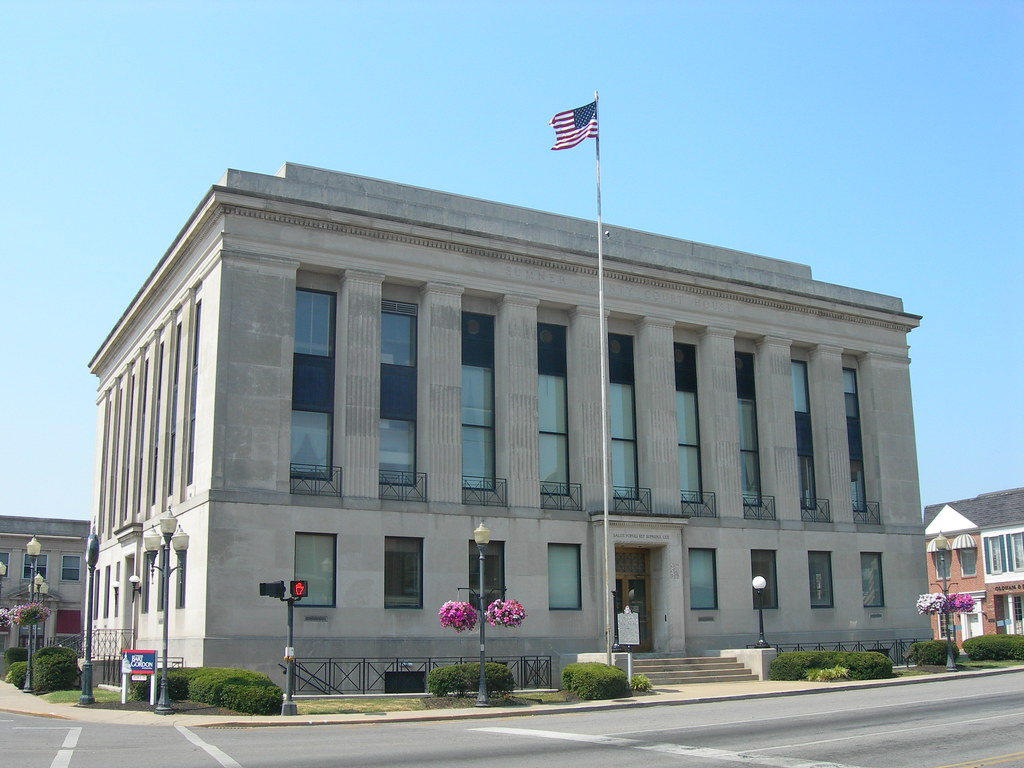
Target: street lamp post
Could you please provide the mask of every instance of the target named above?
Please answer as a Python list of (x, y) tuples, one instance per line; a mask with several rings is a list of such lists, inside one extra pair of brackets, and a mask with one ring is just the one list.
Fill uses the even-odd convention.
[[(33, 601), (35, 596), (37, 569), (37, 562), (41, 549), (41, 543), (33, 536), (26, 546), (26, 552), (30, 560), (29, 602)], [(23, 687), (24, 692), (32, 693), (33, 689), (32, 676), (32, 660), (35, 635), (35, 625), (31, 623), (29, 633), (26, 675)]]
[(950, 623), (950, 615), (946, 608), (948, 604), (948, 571), (946, 567), (946, 553), (949, 549), (949, 540), (941, 533), (932, 541), (934, 549), (939, 555), (938, 571), (937, 575), (941, 580), (943, 599), (943, 610), (940, 615), (947, 646), (947, 653), (946, 672), (958, 672), (953, 649), (953, 630)]
[(771, 648), (770, 644), (766, 642), (764, 632), (763, 607), (763, 592), (767, 585), (766, 579), (761, 576), (757, 576), (752, 579), (752, 586), (757, 595), (757, 604), (759, 620), (759, 638), (755, 645), (756, 648)]
[(79, 701), (79, 705), (89, 705), (95, 703), (92, 685), (92, 643), (95, 572), (99, 553), (99, 539), (93, 531), (87, 538), (85, 556), (88, 572), (87, 598), (86, 609), (86, 632), (83, 664), (82, 669), (82, 690)]
[(170, 705), (168, 683), (169, 610), (170, 594), (170, 573), (178, 568), (170, 568), (170, 552), (173, 541), (175, 551), (185, 551), (188, 545), (188, 535), (178, 529), (178, 521), (169, 511), (158, 520), (158, 528), (152, 530), (144, 536), (144, 545), (147, 551), (154, 552), (159, 551), (160, 565), (151, 564), (151, 568), (159, 571), (162, 585), (163, 609), (163, 660), (158, 701), (154, 709), (155, 713), (165, 715), (173, 711)]
[(485, 551), (490, 539), (490, 531), (482, 522), (474, 531), (474, 538), (477, 544), (479, 561), (478, 576), (478, 598), (477, 602), (480, 639), (480, 662), (478, 692), (476, 707), (489, 707), (489, 701), (486, 684), (485, 667), (485, 611), (484, 600), (485, 578)]

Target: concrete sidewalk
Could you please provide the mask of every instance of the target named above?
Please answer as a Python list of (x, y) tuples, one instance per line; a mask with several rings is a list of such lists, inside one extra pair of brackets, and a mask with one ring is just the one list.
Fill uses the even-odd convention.
[(158, 715), (150, 711), (126, 711), (68, 704), (52, 704), (35, 695), (26, 693), (5, 682), (0, 682), (0, 712), (5, 712), (74, 721), (130, 725), (180, 725), (190, 727), (261, 727), (402, 722), (423, 722), (462, 719), (525, 717), (619, 708), (682, 705), (730, 700), (762, 698), (818, 692), (929, 683), (955, 677), (979, 676), (1024, 672), (1024, 666), (1001, 669), (940, 674), (872, 681), (817, 683), (802, 681), (751, 681), (695, 684), (655, 689), (652, 694), (626, 699), (559, 704), (539, 704), (511, 707), (449, 709), (385, 713), (276, 716), (170, 714)]

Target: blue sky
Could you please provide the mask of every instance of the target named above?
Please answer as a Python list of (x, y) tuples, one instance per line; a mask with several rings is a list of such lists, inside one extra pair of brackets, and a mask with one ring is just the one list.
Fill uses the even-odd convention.
[(902, 297), (906, 311), (925, 317), (910, 336), (922, 503), (936, 503), (1024, 485), (1022, 310), (1024, 231), (1024, 4), (1018, 0), (857, 2), (686, 0), (675, 2), (259, 2), (46, 2), (0, 1), (0, 145), (4, 150), (0, 208), (5, 376), (0, 379), (5, 428), (0, 453), (7, 514), (88, 518), (92, 496), (96, 383), (86, 364), (207, 189), (229, 167), (272, 174), (287, 160), (583, 218), (596, 216), (592, 145), (551, 153), (551, 115), (601, 96), (602, 205), (604, 222), (810, 264), (816, 279)]

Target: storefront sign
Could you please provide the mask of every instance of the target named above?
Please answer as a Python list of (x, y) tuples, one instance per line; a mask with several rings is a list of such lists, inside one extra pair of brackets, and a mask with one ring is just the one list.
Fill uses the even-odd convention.
[(1019, 583), (1015, 584), (999, 584), (994, 587), (994, 592), (1024, 592), (1024, 583)]

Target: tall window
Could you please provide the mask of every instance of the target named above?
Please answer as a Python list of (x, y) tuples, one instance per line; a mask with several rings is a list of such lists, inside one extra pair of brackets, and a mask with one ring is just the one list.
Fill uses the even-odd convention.
[(625, 335), (608, 334), (609, 381), (609, 405), (612, 482), (618, 493), (633, 491), (634, 495), (638, 487), (637, 438), (635, 423), (635, 412), (633, 338)]
[(166, 495), (170, 496), (173, 492), (174, 485), (176, 441), (177, 433), (177, 415), (181, 349), (181, 342), (182, 328), (180, 323), (177, 323), (175, 333), (172, 378), (170, 389), (170, 411), (168, 445), (168, 466)]
[(679, 473), (679, 487), (684, 501), (702, 501), (697, 390), (696, 348), (690, 345), (676, 343), (674, 347), (678, 457)]
[[(141, 573), (140, 613), (149, 613), (150, 597), (152, 589), (152, 582), (154, 575), (153, 564), (156, 560), (156, 551), (144, 551), (143, 553), (142, 573)], [(94, 618), (96, 615), (96, 607), (94, 604)]]
[(381, 317), (381, 386), (380, 409), (380, 449), (379, 466), (382, 482), (408, 484), (413, 483), (416, 464), (417, 375), (416, 371), (417, 355), (416, 339), (417, 333), (417, 308), (415, 304), (383, 301)]
[(741, 484), (744, 503), (756, 506), (761, 504), (761, 484), (759, 456), (754, 366), (754, 355), (749, 353), (736, 353), (735, 357), (738, 406), (741, 471)]
[[(751, 578), (762, 576), (767, 582), (762, 594), (762, 608), (778, 608), (778, 598), (776, 568), (776, 552), (772, 550), (751, 550)], [(753, 606), (757, 608), (757, 596), (753, 594)]]
[(537, 330), (538, 368), (539, 456), (539, 474), (542, 490), (549, 493), (566, 493), (569, 480), (568, 443), (566, 334), (565, 326), (539, 324)]
[(292, 475), (328, 471), (333, 462), (332, 445), (334, 402), (334, 358), (335, 294), (298, 290), (296, 294), (296, 312), (293, 383), (291, 438)]
[(194, 471), (195, 434), (197, 403), (198, 397), (197, 392), (199, 363), (201, 303), (197, 303), (195, 307), (193, 334), (193, 354), (191, 370), (191, 383), (189, 395), (188, 459), (186, 483), (190, 485), (193, 483)]
[(690, 548), (689, 553), (689, 585), (690, 605), (691, 609), (718, 609), (717, 592), (716, 552), (714, 549)]
[(582, 608), (580, 544), (548, 544), (548, 576), (549, 610), (578, 610)]
[[(150, 360), (146, 359), (144, 363), (142, 381), (140, 391), (140, 442), (135, 451), (136, 461), (133, 496), (133, 504), (136, 515), (140, 511), (145, 491), (141, 484), (146, 453), (144, 449), (146, 433), (149, 429), (147, 415)], [(152, 434), (149, 439), (152, 441)]]
[[(505, 597), (504, 542), (491, 540), (485, 547), (484, 560), (484, 607), (496, 599)], [(475, 595), (479, 585), (479, 549), (475, 541), (469, 541), (469, 587)]]
[(122, 391), (121, 382), (115, 383), (113, 428), (111, 438), (111, 459), (109, 469), (110, 507), (108, 517), (109, 530), (113, 530), (116, 519), (116, 513), (118, 498), (117, 474), (119, 465), (118, 458), (120, 454), (120, 430), (122, 406)]
[(295, 533), (294, 579), (308, 581), (309, 593), (302, 601), (301, 606), (334, 606), (336, 599), (336, 536), (331, 534)]
[(791, 366), (798, 467), (800, 500), (802, 509), (815, 510), (817, 505), (814, 460), (807, 363), (802, 361), (792, 361)]
[(386, 537), (384, 545), (384, 608), (422, 608), (422, 564), (423, 542), (422, 538), (396, 537)]
[(977, 572), (977, 549), (972, 547), (957, 550), (961, 568), (961, 574), (965, 577), (975, 576)]
[(866, 501), (863, 451), (860, 418), (857, 379), (856, 370), (843, 368), (844, 394), (850, 462), (850, 490), (854, 510), (863, 511), (866, 506)]
[(861, 564), (861, 575), (863, 603), (864, 607), (880, 607), (885, 605), (884, 596), (882, 561), (882, 552), (862, 552), (860, 556)]
[(810, 602), (811, 608), (833, 608), (833, 597), (831, 559), (831, 552), (811, 551), (808, 555), (808, 563)]
[(128, 378), (127, 403), (125, 410), (125, 429), (123, 437), (123, 443), (121, 477), (121, 495), (120, 506), (123, 520), (127, 520), (129, 513), (129, 470), (132, 464), (131, 457), (131, 449), (133, 433), (134, 402), (135, 392), (135, 375), (133, 371)]
[[(151, 441), (152, 449), (150, 467), (150, 505), (155, 505), (157, 500), (159, 457), (159, 447), (162, 433), (159, 429), (155, 429)], [(156, 387), (154, 401), (154, 416), (158, 423), (161, 416), (160, 406), (161, 408), (164, 357), (164, 344), (162, 340), (158, 346), (156, 372)]]
[(474, 478), (485, 483), (493, 483), (495, 471), (494, 399), (494, 318), (489, 315), (462, 313), (462, 471), (464, 483), (471, 482), (464, 478)]

